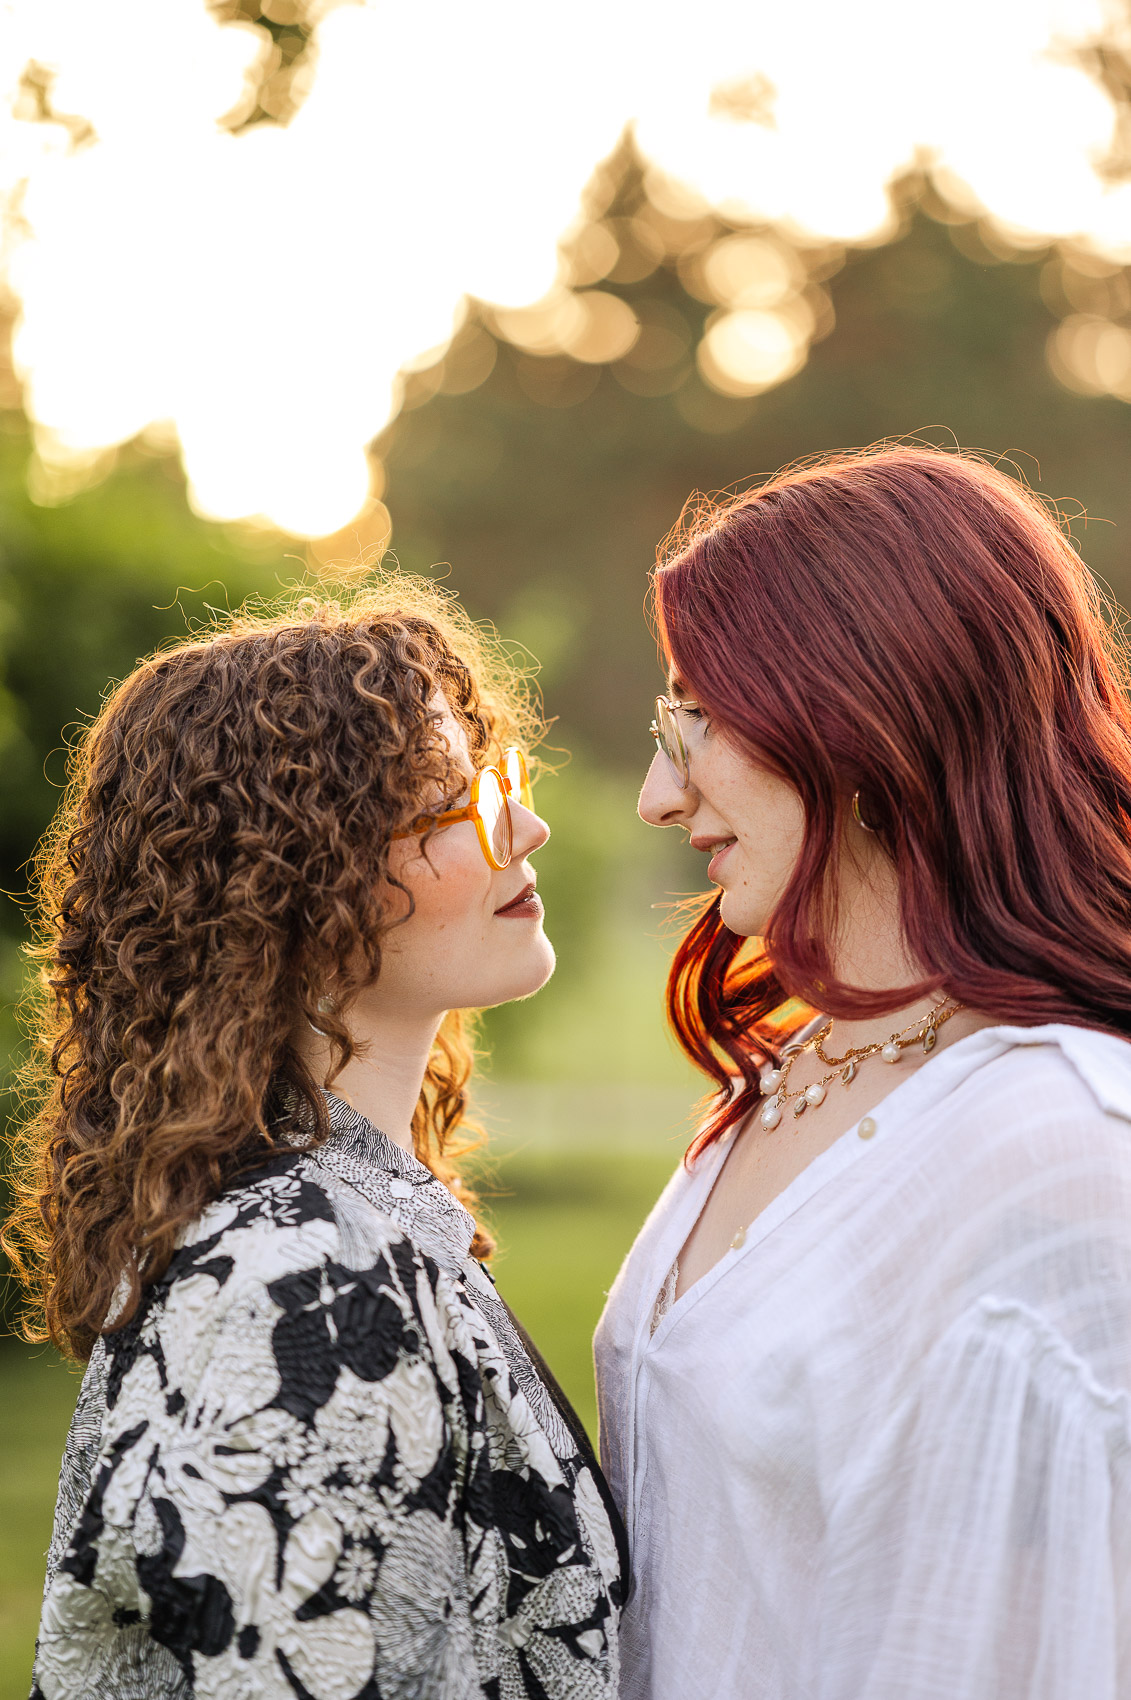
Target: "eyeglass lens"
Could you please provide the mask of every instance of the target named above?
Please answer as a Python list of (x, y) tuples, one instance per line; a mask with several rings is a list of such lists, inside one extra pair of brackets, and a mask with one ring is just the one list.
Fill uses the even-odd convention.
[(512, 857), (512, 824), (508, 798), (496, 773), (489, 769), (483, 771), (479, 782), (478, 802), (479, 814), (496, 863), (504, 867)]
[(678, 784), (683, 788), (688, 784), (689, 770), (684, 742), (673, 712), (664, 697), (657, 697), (655, 704), (655, 723), (658, 734), (658, 742), (672, 769)]
[(526, 762), (522, 752), (516, 746), (507, 750), (504, 760), (503, 769), (510, 788), (510, 795), (526, 808), (531, 809), (533, 805), (532, 787)]

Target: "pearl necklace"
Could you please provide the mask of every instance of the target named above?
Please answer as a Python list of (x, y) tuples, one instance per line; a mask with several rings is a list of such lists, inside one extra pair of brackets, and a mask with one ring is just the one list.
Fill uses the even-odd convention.
[[(927, 1056), (935, 1049), (938, 1028), (964, 1006), (948, 996), (925, 1015), (884, 1040), (859, 1047), (851, 1047), (840, 1057), (828, 1056), (823, 1043), (831, 1034), (834, 1022), (830, 1018), (813, 1036), (801, 1043), (790, 1043), (782, 1049), (780, 1067), (770, 1069), (763, 1074), (760, 1089), (767, 1101), (761, 1112), (760, 1121), (764, 1130), (771, 1131), (779, 1125), (787, 1107), (791, 1105), (794, 1118), (799, 1118), (809, 1107), (816, 1107), (824, 1101), (829, 1084), (838, 1077), (847, 1088), (855, 1078), (861, 1063), (878, 1054), (885, 1063), (897, 1064), (905, 1050), (919, 1043)], [(788, 1077), (798, 1057), (809, 1049), (830, 1069), (823, 1077), (809, 1086), (791, 1093), (788, 1088)]]

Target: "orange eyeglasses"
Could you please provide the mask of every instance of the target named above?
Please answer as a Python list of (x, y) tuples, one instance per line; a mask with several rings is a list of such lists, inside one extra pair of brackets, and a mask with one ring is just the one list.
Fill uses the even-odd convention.
[(469, 820), (474, 821), (481, 850), (490, 868), (501, 870), (508, 866), (513, 854), (513, 824), (510, 801), (513, 796), (526, 810), (533, 807), (532, 787), (525, 756), (516, 745), (504, 751), (502, 767), (491, 766), (480, 770), (471, 782), (470, 799), (466, 806), (434, 815), (422, 815), (408, 828), (391, 835), (396, 839), (413, 836), (428, 830), (438, 830)]

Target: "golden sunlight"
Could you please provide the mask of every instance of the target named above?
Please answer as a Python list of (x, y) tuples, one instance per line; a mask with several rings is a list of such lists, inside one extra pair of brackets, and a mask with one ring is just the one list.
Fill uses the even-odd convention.
[[(255, 519), (310, 538), (335, 532), (381, 494), (365, 447), (399, 409), (403, 372), (434, 367), (454, 343), (451, 388), (471, 388), (491, 369), (492, 340), (473, 329), (459, 342), (469, 296), (489, 304), (502, 334), (529, 351), (661, 373), (676, 331), (642, 330), (630, 306), (599, 283), (655, 239), (648, 230), (589, 228), (565, 272), (559, 244), (579, 231), (582, 194), (595, 168), (632, 124), (656, 203), (677, 219), (713, 207), (742, 229), (689, 261), (688, 287), (717, 306), (696, 356), (705, 380), (725, 395), (754, 395), (803, 365), (821, 308), (795, 251), (882, 240), (891, 223), (888, 184), (913, 166), (932, 172), (949, 199), (990, 219), (1017, 245), (1070, 237), (1099, 264), (1131, 258), (1131, 186), (1103, 173), (1116, 122), (1112, 102), (1082, 60), (1082, 49), (1119, 28), (1102, 0), (955, 0), (943, 10), (891, 0), (704, 1), (689, 14), (671, 1), (579, 0), (567, 9), (500, 0), (489, 6), (322, 0), (302, 74), (279, 121), (247, 122), (259, 88), (272, 88), (274, 46), (267, 31), (202, 0), (8, 0), (0, 5), (0, 197), (7, 209), (2, 274), (18, 311), (14, 353), (37, 434), (40, 488), (93, 475), (112, 446), (147, 432), (179, 443), (195, 508), (209, 517)], [(1080, 315), (1060, 326), (1049, 356), (1063, 382), (1131, 397), (1128, 333)]]

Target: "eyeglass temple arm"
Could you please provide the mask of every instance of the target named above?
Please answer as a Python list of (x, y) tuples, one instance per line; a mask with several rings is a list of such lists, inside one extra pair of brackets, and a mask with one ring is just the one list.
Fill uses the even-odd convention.
[[(393, 834), (394, 838), (406, 837), (427, 829), (476, 819), (478, 811), (478, 798), (462, 808), (444, 812), (438, 815), (422, 814), (415, 819), (409, 828)], [(515, 795), (515, 789), (506, 773), (497, 769), (508, 795)]]
[(472, 802), (463, 808), (444, 812), (438, 815), (424, 814), (417, 817), (408, 828), (399, 830), (391, 835), (394, 839), (410, 837), (422, 832), (442, 826), (475, 819), (478, 812), (478, 802)]

